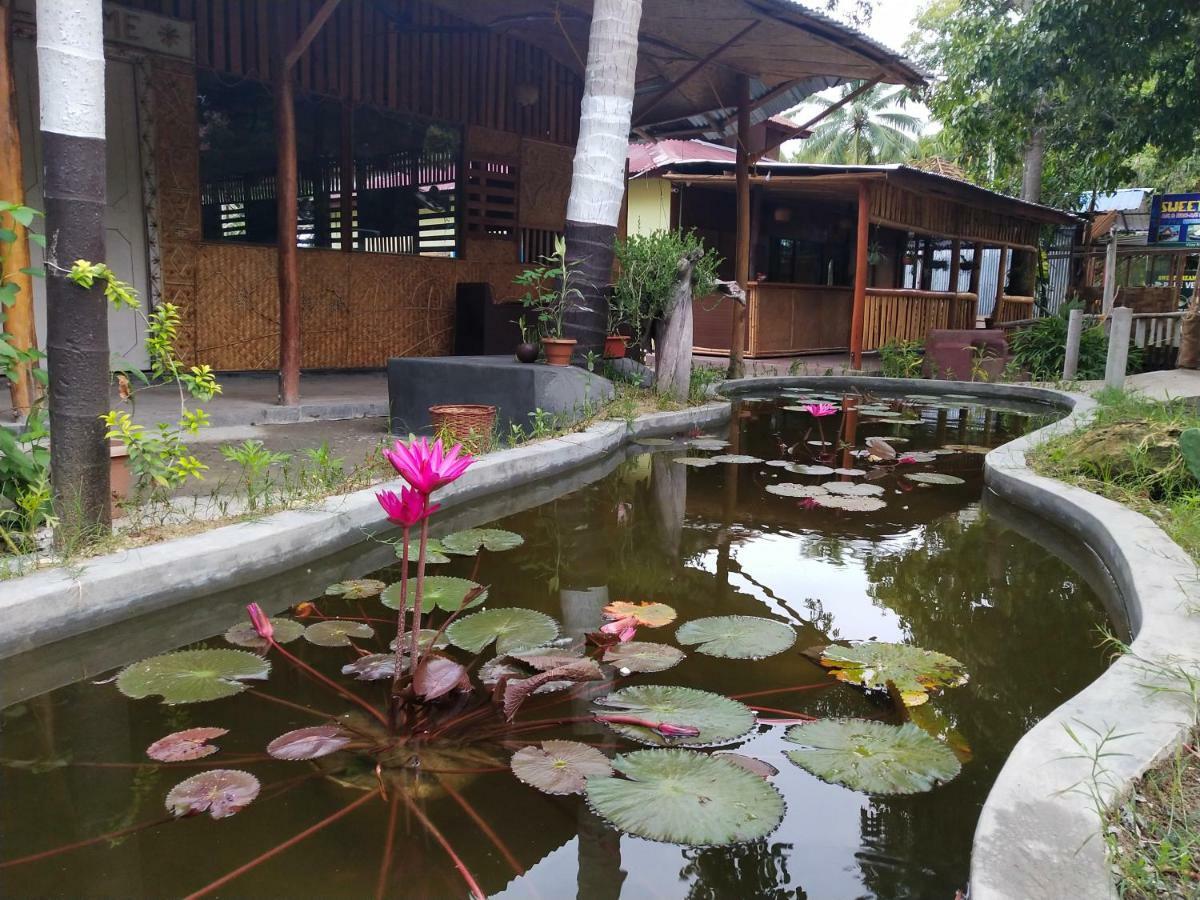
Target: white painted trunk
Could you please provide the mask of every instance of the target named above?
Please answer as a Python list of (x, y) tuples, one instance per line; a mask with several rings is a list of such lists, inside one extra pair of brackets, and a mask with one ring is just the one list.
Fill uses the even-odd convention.
[(41, 130), (76, 137), (104, 139), (105, 131), (105, 68), (103, 52), (103, 21), (101, 0), (37, 0), (37, 50)]
[(572, 222), (615, 227), (618, 223), (624, 192), (624, 177), (633, 102), (638, 46), (638, 32), (642, 9), (642, 0), (594, 0), (579, 131), (566, 218)]

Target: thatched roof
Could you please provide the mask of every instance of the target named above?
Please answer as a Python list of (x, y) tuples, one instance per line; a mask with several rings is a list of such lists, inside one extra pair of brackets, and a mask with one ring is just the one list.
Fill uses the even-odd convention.
[[(885, 83), (920, 85), (926, 75), (907, 59), (858, 32), (791, 0), (643, 0), (634, 120), (636, 134), (666, 138), (672, 135), (718, 137), (732, 127), (740, 75), (750, 76), (753, 98), (768, 98), (753, 113), (756, 122), (794, 106), (813, 93), (845, 82), (879, 78)], [(539, 47), (582, 75), (592, 3), (588, 0), (432, 0), (436, 5), (488, 31), (502, 32)], [(643, 120), (641, 113), (665, 89), (740, 33), (741, 37), (706, 63), (699, 72), (658, 101)]]

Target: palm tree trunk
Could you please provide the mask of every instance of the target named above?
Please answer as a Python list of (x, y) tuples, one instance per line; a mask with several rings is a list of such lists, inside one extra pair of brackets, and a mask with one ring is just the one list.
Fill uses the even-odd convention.
[(611, 281), (614, 250), (613, 245), (625, 190), (624, 176), (632, 111), (642, 0), (596, 0), (593, 9), (579, 131), (565, 225), (568, 263), (576, 273), (583, 297), (566, 315), (565, 336), (577, 339), (580, 351), (601, 349), (605, 337), (608, 287)]
[(93, 289), (85, 289), (68, 280), (65, 272), (77, 258), (100, 263), (106, 258), (104, 224), (106, 193), (104, 61), (101, 0), (38, 0), (36, 10), (42, 142), (45, 176), (47, 335), (52, 479), (61, 540), (87, 534), (110, 523), (110, 487), (108, 447), (101, 415), (108, 410), (109, 355), (106, 299), (99, 279)]

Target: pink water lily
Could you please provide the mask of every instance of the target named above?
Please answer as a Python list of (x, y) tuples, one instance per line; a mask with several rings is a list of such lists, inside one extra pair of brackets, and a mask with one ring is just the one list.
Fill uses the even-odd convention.
[(448, 452), (444, 448), (440, 438), (431, 442), (425, 437), (414, 439), (407, 444), (398, 440), (393, 447), (383, 451), (384, 455), (400, 475), (417, 491), (426, 495), (460, 477), (474, 461), (470, 455), (462, 452), (462, 444), (455, 444)]
[(257, 603), (250, 603), (246, 608), (254, 628), (259, 637), (268, 641), (272, 641), (273, 637), (273, 626), (269, 618)]
[(700, 729), (693, 726), (651, 721), (635, 716), (619, 714), (606, 714), (594, 716), (595, 721), (604, 723), (629, 725), (646, 728), (668, 739), (682, 737), (697, 737), (700, 733)]
[(635, 617), (631, 616), (614, 620), (607, 623), (601, 627), (600, 631), (605, 634), (616, 635), (619, 642), (623, 643), (631, 640), (635, 635), (638, 621)]
[(905, 455), (899, 457), (896, 461), (897, 464), (917, 464), (917, 459), (910, 455)]
[(825, 417), (836, 414), (838, 410), (833, 404), (821, 402), (822, 403), (808, 404), (803, 408), (811, 415), (818, 418)]
[(429, 517), (440, 508), (440, 504), (431, 504), (427, 495), (410, 488), (402, 488), (399, 494), (389, 490), (382, 490), (376, 493), (377, 500), (391, 523), (402, 527), (410, 527)]

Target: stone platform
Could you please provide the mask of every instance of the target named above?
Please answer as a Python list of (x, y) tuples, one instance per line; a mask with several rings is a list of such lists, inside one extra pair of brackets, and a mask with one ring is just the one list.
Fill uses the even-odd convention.
[(507, 431), (513, 422), (529, 430), (530, 414), (541, 409), (556, 416), (560, 424), (577, 420), (613, 396), (613, 386), (607, 379), (577, 367), (555, 367), (538, 363), (524, 364), (507, 355), (416, 358), (392, 358), (388, 360), (387, 375), (392, 434), (429, 433), (430, 423), (429, 407), (438, 404), (489, 404), (497, 407), (497, 425), (501, 431)]

